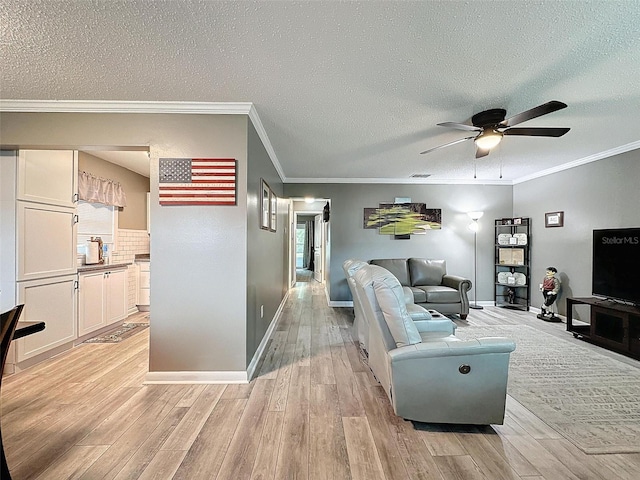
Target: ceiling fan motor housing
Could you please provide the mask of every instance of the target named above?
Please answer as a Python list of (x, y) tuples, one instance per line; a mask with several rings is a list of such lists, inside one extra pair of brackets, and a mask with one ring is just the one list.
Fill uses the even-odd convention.
[(475, 126), (484, 128), (489, 127), (494, 127), (504, 120), (506, 116), (506, 109), (490, 109), (476, 114), (472, 116), (472, 124)]

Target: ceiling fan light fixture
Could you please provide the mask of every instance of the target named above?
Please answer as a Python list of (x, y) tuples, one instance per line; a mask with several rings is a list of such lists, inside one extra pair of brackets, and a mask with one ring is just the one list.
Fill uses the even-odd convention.
[(492, 129), (486, 129), (476, 137), (474, 141), (477, 147), (482, 150), (489, 150), (493, 148), (499, 144), (502, 139), (503, 134), (502, 133)]

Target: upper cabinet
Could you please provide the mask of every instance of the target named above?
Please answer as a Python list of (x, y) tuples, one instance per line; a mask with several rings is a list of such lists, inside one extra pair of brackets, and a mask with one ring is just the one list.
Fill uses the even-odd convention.
[(17, 280), (21, 281), (76, 273), (76, 216), (75, 209), (29, 202), (18, 202), (17, 209), (17, 215), (18, 233), (16, 241), (17, 265)]
[(78, 152), (71, 150), (20, 150), (18, 162), (18, 174), (17, 199), (21, 200), (65, 207), (75, 207), (77, 200), (77, 184)]

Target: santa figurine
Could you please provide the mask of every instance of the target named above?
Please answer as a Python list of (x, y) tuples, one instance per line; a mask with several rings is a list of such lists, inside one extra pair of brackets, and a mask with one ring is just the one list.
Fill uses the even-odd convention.
[(537, 317), (546, 321), (556, 322), (561, 321), (551, 309), (551, 307), (557, 299), (560, 288), (560, 280), (556, 277), (557, 271), (556, 267), (547, 267), (545, 276), (543, 282), (540, 286), (544, 299), (544, 303), (541, 307), (541, 314)]

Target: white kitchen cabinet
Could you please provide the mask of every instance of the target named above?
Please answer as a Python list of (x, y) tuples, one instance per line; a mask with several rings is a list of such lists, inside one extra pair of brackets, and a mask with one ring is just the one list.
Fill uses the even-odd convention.
[(139, 311), (149, 311), (150, 307), (150, 262), (146, 261), (137, 262), (139, 269), (138, 292), (138, 299), (137, 306)]
[(20, 321), (45, 321), (45, 331), (16, 340), (16, 361), (20, 362), (43, 353), (56, 347), (72, 342), (76, 337), (76, 285), (77, 278), (76, 274), (37, 280), (18, 282), (18, 304), (25, 304)]
[(74, 207), (77, 200), (77, 180), (78, 152), (71, 150), (20, 150), (18, 160), (18, 175), (17, 196), (19, 200), (69, 207)]
[(106, 278), (106, 298), (105, 296), (107, 324), (111, 324), (126, 318), (128, 313), (127, 300), (127, 268), (109, 271)]
[(22, 281), (54, 276), (75, 274), (77, 266), (76, 257), (76, 221), (75, 208), (62, 207), (22, 201), (17, 201), (17, 280)]
[(121, 269), (91, 271), (79, 274), (78, 321), (78, 336), (81, 337), (126, 318), (127, 314), (127, 290), (126, 286), (127, 276), (127, 268), (119, 268)]
[(78, 336), (80, 337), (106, 326), (106, 318), (104, 314), (104, 297), (105, 293), (104, 282), (104, 273), (103, 271), (89, 273), (79, 274), (78, 305)]

